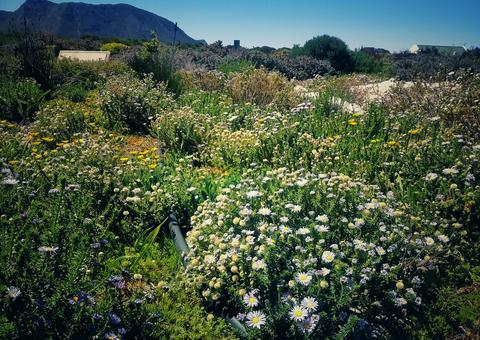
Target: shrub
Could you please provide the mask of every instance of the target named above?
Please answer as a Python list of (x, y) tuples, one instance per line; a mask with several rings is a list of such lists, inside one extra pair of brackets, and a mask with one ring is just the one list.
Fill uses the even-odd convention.
[(436, 282), (435, 266), (422, 266), (417, 263), (425, 257), (438, 259), (447, 257), (446, 250), (451, 248), (448, 237), (430, 228), (427, 218), (416, 220), (401, 202), (390, 193), (383, 193), (376, 187), (337, 173), (315, 174), (304, 170), (290, 171), (285, 168), (266, 171), (253, 167), (248, 170), (238, 184), (227, 187), (213, 200), (208, 200), (201, 204), (192, 218), (192, 230), (188, 233), (187, 241), (191, 251), (187, 258), (187, 281), (192, 289), (197, 290), (207, 305), (234, 315), (245, 323), (251, 337), (289, 338), (345, 336), (349, 334), (369, 338), (374, 335), (388, 338), (404, 335), (412, 320), (419, 312), (422, 302)]
[(393, 74), (392, 66), (391, 62), (387, 56), (377, 55), (372, 55), (367, 53), (359, 52), (353, 52), (352, 54), (355, 72), (359, 73), (368, 74), (377, 74), (385, 76), (389, 76)]
[(146, 74), (152, 74), (155, 81), (165, 83), (168, 89), (177, 95), (179, 95), (182, 91), (180, 79), (176, 73), (176, 67), (174, 63), (174, 49), (161, 49), (159, 41), (154, 34), (151, 40), (144, 43), (141, 51), (133, 56), (128, 62), (130, 67), (141, 77)]
[(185, 107), (169, 112), (165, 113), (159, 116), (156, 121), (152, 123), (152, 133), (158, 140), (161, 146), (168, 149), (188, 153), (194, 153), (202, 143), (206, 141), (207, 135), (211, 128), (212, 123), (209, 115), (196, 113), (190, 107)]
[(86, 105), (72, 102), (65, 100), (55, 100), (47, 103), (38, 111), (35, 122), (31, 126), (31, 130), (36, 133), (41, 137), (47, 138), (51, 137), (58, 141), (71, 139), (74, 134), (84, 132), (87, 128), (87, 122), (90, 114), (89, 109)]
[(100, 50), (103, 51), (110, 51), (112, 55), (117, 54), (124, 50), (128, 48), (128, 46), (122, 43), (114, 42), (109, 42), (111, 43), (106, 43), (101, 46)]
[(106, 127), (114, 129), (127, 129), (131, 132), (138, 133), (147, 133), (151, 122), (163, 111), (173, 105), (173, 98), (167, 91), (166, 83), (157, 83), (153, 78), (153, 74), (145, 75), (144, 79), (140, 79), (128, 73), (109, 78), (100, 93), (100, 102), (106, 121)]
[(235, 102), (249, 102), (257, 105), (264, 106), (270, 105), (279, 108), (288, 108), (293, 107), (297, 100), (293, 87), (286, 79), (276, 72), (269, 72), (264, 69), (257, 69), (242, 73), (236, 73), (231, 76), (227, 85), (227, 91)]
[(353, 70), (353, 62), (346, 43), (336, 37), (325, 35), (318, 36), (311, 39), (306, 42), (303, 48), (305, 54), (318, 59), (325, 60), (329, 60), (334, 68), (342, 72), (349, 72)]
[(254, 65), (248, 61), (247, 60), (239, 59), (226, 59), (216, 68), (220, 71), (226, 74), (230, 73), (239, 72), (239, 73), (248, 71), (253, 69)]
[(15, 52), (19, 59), (21, 64), (21, 75), (25, 77), (35, 79), (42, 89), (47, 90), (53, 88), (54, 84), (52, 77), (53, 73), (53, 66), (55, 61), (55, 57), (53, 47), (53, 37), (38, 33), (34, 33), (26, 32), (17, 38), (18, 43), (15, 48)]
[(0, 82), (0, 118), (18, 122), (23, 121), (32, 121), (35, 113), (38, 109), (46, 96), (47, 92), (41, 90), (37, 82), (31, 79), (21, 79), (17, 80), (4, 78)]
[(274, 70), (279, 72), (283, 75), (290, 79), (304, 80), (312, 78), (319, 75), (326, 75), (333, 74), (335, 71), (330, 64), (330, 62), (325, 60), (320, 60), (307, 56), (299, 56), (293, 57), (279, 53), (267, 54), (256, 51), (247, 54), (245, 58), (253, 63), (257, 67), (264, 67), (269, 70)]
[(415, 82), (410, 86), (406, 86), (401, 83), (391, 89), (382, 100), (383, 106), (392, 114), (417, 114), (422, 116), (431, 118), (436, 117), (441, 118), (450, 126), (460, 126), (466, 131), (477, 133), (480, 126), (480, 108), (478, 99), (480, 95), (480, 75), (460, 71), (450, 75), (448, 80), (437, 83), (430, 83), (422, 81)]
[(178, 71), (177, 73), (180, 79), (182, 87), (185, 91), (190, 90), (199, 89), (204, 91), (215, 92), (221, 91), (225, 88), (226, 78), (223, 73), (214, 71)]

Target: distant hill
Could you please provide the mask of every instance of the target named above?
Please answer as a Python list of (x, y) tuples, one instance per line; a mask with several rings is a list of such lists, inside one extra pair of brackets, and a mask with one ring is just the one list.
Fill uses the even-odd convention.
[[(162, 17), (127, 4), (114, 4), (96, 5), (81, 3), (64, 3), (58, 4), (45, 0), (28, 0), (14, 12), (0, 11), (0, 31), (23, 31), (25, 17), (29, 28), (35, 31), (45, 32), (60, 36), (77, 38), (85, 35), (136, 39), (149, 39), (151, 30), (156, 31), (159, 39), (164, 42), (172, 42), (174, 37), (174, 23)], [(188, 35), (178, 27), (175, 41), (187, 44), (205, 44), (205, 40), (195, 40)]]

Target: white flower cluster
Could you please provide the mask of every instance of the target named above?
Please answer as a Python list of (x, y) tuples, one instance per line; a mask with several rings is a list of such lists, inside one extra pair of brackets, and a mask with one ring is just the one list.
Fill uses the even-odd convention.
[[(372, 308), (372, 303), (397, 306), (404, 308), (418, 304), (423, 275), (433, 266), (434, 258), (448, 247), (448, 236), (431, 234), (420, 225), (430, 223), (413, 217), (391, 193), (384, 194), (374, 187), (337, 173), (315, 174), (302, 170), (290, 171), (285, 168), (264, 172), (255, 166), (247, 171), (240, 183), (225, 188), (216, 200), (203, 202), (191, 219), (192, 229), (187, 235), (187, 242), (191, 250), (186, 271), (193, 288), (197, 289), (206, 300), (214, 305), (234, 302), (236, 309), (244, 310), (247, 326), (258, 328), (280, 320), (294, 323), (299, 331), (313, 333), (319, 324), (331, 322), (336, 319), (334, 312), (345, 302), (338, 298), (348, 293), (349, 304), (361, 314)], [(379, 287), (394, 290), (395, 296), (384, 293)], [(405, 283), (400, 289), (396, 283), (400, 280)], [(320, 316), (319, 311), (329, 316), (323, 320)], [(398, 298), (406, 302), (399, 305)]]

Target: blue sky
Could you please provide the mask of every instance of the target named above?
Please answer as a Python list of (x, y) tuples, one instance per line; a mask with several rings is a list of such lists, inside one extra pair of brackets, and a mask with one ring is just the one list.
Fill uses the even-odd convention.
[[(302, 44), (311, 37), (323, 34), (335, 35), (344, 40), (352, 49), (364, 46), (382, 47), (395, 51), (404, 50), (414, 43), (452, 45), (480, 46), (480, 0), (293, 0), (247, 0), (239, 1), (217, 0), (136, 0), (82, 0), (88, 3), (127, 3), (152, 12), (177, 23), (185, 32), (196, 39), (204, 39), (210, 42), (221, 40), (226, 44), (232, 44), (234, 39), (240, 39), (242, 46), (250, 47), (266, 45), (275, 47), (290, 46), (296, 43)], [(23, 0), (0, 0), (0, 10), (14, 10), (20, 6)], [(60, 0), (54, 2), (69, 2)]]

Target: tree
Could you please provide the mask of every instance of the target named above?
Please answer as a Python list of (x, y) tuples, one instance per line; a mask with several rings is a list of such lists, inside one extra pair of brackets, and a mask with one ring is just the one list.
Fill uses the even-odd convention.
[(318, 59), (325, 60), (329, 60), (332, 66), (338, 71), (345, 72), (349, 72), (353, 71), (353, 61), (350, 52), (346, 43), (339, 38), (327, 35), (321, 35), (323, 36), (318, 36), (311, 39), (306, 42), (303, 48), (305, 54)]

